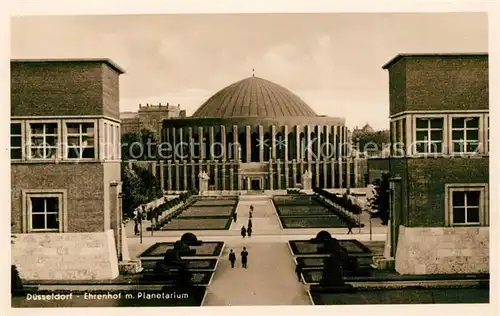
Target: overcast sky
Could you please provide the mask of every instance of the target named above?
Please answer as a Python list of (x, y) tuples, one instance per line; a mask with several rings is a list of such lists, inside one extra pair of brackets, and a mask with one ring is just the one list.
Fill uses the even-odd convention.
[(121, 111), (137, 111), (139, 103), (179, 103), (190, 115), (210, 96), (227, 85), (251, 75), (254, 67), (256, 76), (270, 80), (291, 90), (305, 101), (319, 114), (346, 118), (349, 127), (368, 123), (377, 129), (387, 128), (389, 111), (388, 74), (380, 67), (398, 53), (474, 52), (488, 52), (487, 14), (483, 13), (421, 13), (391, 14), (387, 13), (339, 14), (174, 15), (98, 16), (22, 17), (12, 19), (12, 58), (88, 58), (105, 57), (111, 59), (127, 71), (120, 81)]

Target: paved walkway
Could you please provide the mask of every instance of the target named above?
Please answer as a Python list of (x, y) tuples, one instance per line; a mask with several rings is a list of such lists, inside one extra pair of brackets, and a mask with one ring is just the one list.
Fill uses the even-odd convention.
[(252, 234), (254, 235), (273, 234), (280, 233), (281, 229), (281, 225), (273, 204), (269, 197), (263, 197), (259, 199), (255, 198), (248, 199), (242, 198), (238, 203), (236, 211), (237, 213), (237, 221), (231, 223), (230, 231), (235, 232), (233, 231), (241, 232), (242, 226), (248, 227), (250, 205), (254, 207), (252, 222)]
[[(286, 242), (260, 242), (247, 239), (227, 242), (211, 284), (208, 289), (203, 306), (254, 306), (277, 305), (311, 305), (304, 283), (298, 282), (294, 271), (295, 266)], [(247, 269), (241, 268), (240, 253), (244, 245), (249, 253)], [(228, 255), (231, 248), (237, 253), (237, 260), (236, 267), (232, 269), (228, 260)]]

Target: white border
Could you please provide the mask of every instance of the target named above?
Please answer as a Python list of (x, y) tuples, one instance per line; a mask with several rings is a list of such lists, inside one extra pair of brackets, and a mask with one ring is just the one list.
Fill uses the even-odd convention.
[[(256, 0), (252, 1), (218, 0), (209, 1), (165, 0), (136, 1), (132, 0), (89, 0), (85, 1), (71, 0), (28, 1), (11, 2), (10, 11), (12, 15), (69, 14), (106, 14), (177, 13), (191, 13), (280, 12), (409, 12), (437, 12), (480, 11), (498, 9), (498, 2), (473, 0), (465, 1), (432, 1), (424, 0), (402, 1), (379, 0), (323, 1), (316, 0), (300, 1), (286, 0), (272, 1)], [(315, 307), (317, 308), (279, 307), (253, 308), (237, 307), (227, 308), (223, 307), (196, 309), (200, 313), (226, 315), (253, 315), (264, 312), (270, 313), (281, 312), (285, 315), (293, 315), (303, 313), (329, 315), (378, 314), (389, 315), (412, 314), (418, 315), (433, 314), (476, 315), (479, 311), (484, 315), (495, 315), (492, 305), (498, 308), (498, 300), (492, 300), (491, 306), (466, 304), (446, 305), (412, 305), (410, 309), (405, 306), (359, 306), (353, 307), (349, 306)], [(4, 89), (0, 89), (4, 102), (1, 108), (7, 115), (0, 116), (8, 120), (8, 105), (10, 101), (8, 61), (10, 57), (9, 40), (9, 19), (1, 19), (1, 32), (5, 45), (1, 46), (4, 67), (0, 67), (0, 71), (4, 78)], [(489, 17), (490, 29), (490, 69), (497, 69), (500, 64), (498, 57), (498, 42), (500, 38), (499, 26), (500, 14), (496, 11)], [(499, 71), (491, 71), (490, 83), (491, 113), (497, 112), (499, 77)], [(498, 209), (497, 198), (499, 194), (496, 184), (498, 170), (492, 162), (490, 186), (492, 191), (490, 204), (493, 209)], [(122, 316), (126, 309), (97, 309), (92, 309), (92, 313), (105, 315), (114, 314)], [(0, 124), (3, 145), (2, 148), (8, 148), (9, 124)], [(498, 269), (498, 252), (492, 252), (490, 259), (491, 273)], [(196, 310), (181, 307), (168, 310), (169, 315), (179, 315)], [(491, 234), (491, 249), (498, 249), (498, 234)], [(3, 170), (2, 179), (10, 186), (10, 172), (8, 167)], [(496, 279), (492, 278), (491, 297), (498, 297)], [(8, 166), (10, 161), (8, 150), (3, 150), (3, 166)], [(89, 310), (82, 308), (72, 308), (71, 314), (88, 314)], [(67, 309), (50, 309), (51, 315), (66, 315)], [(7, 189), (2, 195), (4, 205), (10, 205), (10, 195)], [(498, 224), (499, 212), (491, 212), (491, 223)], [(165, 313), (166, 309), (148, 308), (147, 313)], [(35, 308), (28, 310), (15, 310), (14, 313), (39, 313)], [(5, 267), (9, 262), (10, 247), (8, 247), (7, 255), (3, 257)], [(3, 294), (4, 306), (10, 306), (9, 297)], [(4, 221), (5, 232), (9, 232), (10, 220)], [(3, 6), (1, 12), (7, 15), (9, 10)], [(129, 309), (130, 313), (137, 314), (138, 309)], [(496, 131), (496, 124), (492, 124), (492, 134)], [(492, 146), (491, 151), (494, 157), (495, 146)]]

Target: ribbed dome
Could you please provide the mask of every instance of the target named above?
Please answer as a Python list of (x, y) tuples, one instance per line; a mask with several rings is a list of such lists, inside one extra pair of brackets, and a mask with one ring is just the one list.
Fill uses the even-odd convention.
[(287, 89), (270, 81), (256, 77), (249, 77), (226, 87), (215, 94), (196, 110), (192, 117), (205, 117), (218, 118), (241, 117), (286, 117), (309, 116), (316, 116), (316, 113), (303, 101), (297, 96)]

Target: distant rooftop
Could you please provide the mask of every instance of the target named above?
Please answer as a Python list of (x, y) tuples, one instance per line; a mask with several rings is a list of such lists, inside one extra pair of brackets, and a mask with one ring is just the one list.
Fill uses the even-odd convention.
[(434, 58), (438, 57), (445, 58), (450, 58), (473, 57), (487, 57), (489, 53), (426, 53), (428, 54), (422, 53), (423, 54), (415, 53), (402, 53), (397, 55), (389, 61), (384, 65), (383, 64), (382, 69), (387, 69), (392, 66), (399, 61), (404, 58), (410, 57), (429, 58)]
[(110, 59), (104, 58), (85, 58), (81, 59), (75, 58), (70, 58), (68, 59), (11, 59), (11, 63), (64, 63), (71, 62), (76, 63), (80, 62), (85, 63), (104, 63), (108, 65), (120, 74), (124, 74), (125, 72), (124, 70)]

